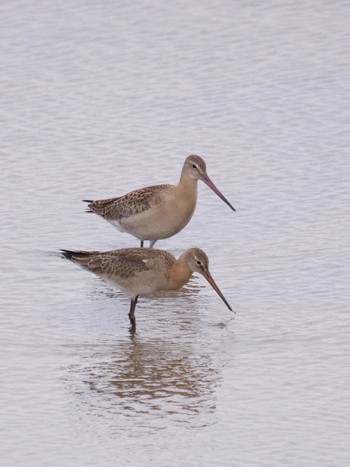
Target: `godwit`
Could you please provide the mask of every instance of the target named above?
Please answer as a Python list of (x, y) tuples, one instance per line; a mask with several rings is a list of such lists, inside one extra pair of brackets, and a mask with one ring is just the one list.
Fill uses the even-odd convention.
[(207, 174), (205, 161), (200, 156), (190, 155), (184, 162), (180, 179), (178, 185), (160, 185), (138, 189), (120, 197), (94, 201), (90, 200), (83, 200), (89, 203), (89, 208), (87, 212), (92, 212), (99, 215), (112, 224), (120, 231), (129, 233), (140, 240), (142, 248), (144, 240), (149, 240), (151, 249), (157, 240), (171, 237), (183, 229), (189, 222), (195, 210), (197, 198), (197, 183), (199, 179), (205, 183), (234, 211), (233, 207), (216, 187)]
[(132, 330), (136, 329), (135, 311), (138, 295), (145, 296), (153, 294), (158, 291), (179, 289), (188, 282), (193, 272), (197, 272), (203, 275), (231, 311), (233, 311), (209, 272), (209, 261), (207, 255), (200, 248), (192, 248), (187, 250), (177, 259), (170, 253), (162, 250), (147, 248), (129, 248), (104, 252), (94, 251), (80, 251), (60, 250), (63, 257), (94, 273), (98, 276), (110, 282), (131, 297), (129, 316)]

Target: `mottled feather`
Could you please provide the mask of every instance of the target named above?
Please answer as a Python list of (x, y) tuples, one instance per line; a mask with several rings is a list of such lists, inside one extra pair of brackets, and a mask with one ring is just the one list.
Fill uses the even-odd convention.
[(106, 276), (112, 279), (118, 277), (125, 279), (136, 276), (139, 273), (147, 271), (156, 270), (160, 267), (164, 268), (168, 271), (175, 264), (176, 260), (173, 255), (165, 251), (146, 248), (141, 249), (129, 248), (130, 249), (114, 250), (105, 252), (91, 251), (93, 252), (61, 250), (63, 256), (68, 259), (76, 263), (83, 268), (88, 270), (99, 276)]
[(94, 201), (88, 205), (92, 212), (99, 215), (107, 220), (118, 220), (148, 211), (153, 205), (160, 205), (166, 201), (164, 197), (170, 185), (158, 185), (156, 186), (142, 188), (131, 192), (123, 196), (114, 198)]

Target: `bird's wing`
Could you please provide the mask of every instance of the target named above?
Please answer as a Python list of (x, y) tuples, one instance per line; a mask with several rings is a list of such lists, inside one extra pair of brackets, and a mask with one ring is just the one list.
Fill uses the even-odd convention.
[(95, 213), (101, 216), (107, 220), (117, 220), (135, 215), (149, 210), (154, 203), (160, 203), (164, 202), (166, 190), (169, 185), (160, 185), (138, 189), (120, 197), (94, 201), (89, 205), (90, 209)]
[(128, 249), (116, 250), (104, 252), (94, 251), (90, 252), (82, 251), (61, 250), (63, 257), (70, 260), (85, 269), (88, 270), (101, 277), (118, 280), (131, 278), (148, 271), (155, 271), (160, 272), (169, 270), (176, 260), (171, 254), (165, 251), (146, 248), (130, 248)]
[(106, 275), (110, 277), (116, 277), (127, 278), (132, 277), (142, 272), (150, 270), (150, 265), (148, 264), (147, 258), (143, 252), (137, 249), (123, 249), (115, 252), (105, 253), (101, 258), (101, 263), (99, 267), (100, 274)]

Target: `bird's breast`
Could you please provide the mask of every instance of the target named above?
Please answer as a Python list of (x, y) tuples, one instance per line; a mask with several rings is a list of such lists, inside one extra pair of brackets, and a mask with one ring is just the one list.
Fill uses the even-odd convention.
[(185, 195), (176, 196), (176, 193), (167, 193), (161, 202), (151, 207), (146, 211), (120, 220), (117, 227), (132, 234), (138, 238), (145, 240), (156, 240), (173, 236), (184, 228), (190, 220), (194, 212), (196, 205), (196, 192), (194, 196), (183, 196)]

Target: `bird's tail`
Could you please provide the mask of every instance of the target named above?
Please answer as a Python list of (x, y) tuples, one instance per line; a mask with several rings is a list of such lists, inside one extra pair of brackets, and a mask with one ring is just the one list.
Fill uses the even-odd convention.
[(93, 204), (93, 200), (82, 200), (83, 202), (88, 203), (88, 208), (87, 206), (86, 212), (91, 213), (93, 213), (93, 209), (92, 208)]
[(80, 252), (68, 250), (62, 249), (60, 249), (60, 256), (65, 259), (67, 259), (73, 261), (73, 255), (74, 255)]
[(79, 251), (73, 250), (59, 249), (61, 258), (67, 259), (73, 262), (86, 269), (91, 270), (94, 268), (90, 266), (90, 263), (91, 259), (95, 257), (101, 253), (98, 251)]

